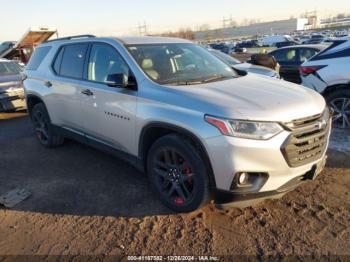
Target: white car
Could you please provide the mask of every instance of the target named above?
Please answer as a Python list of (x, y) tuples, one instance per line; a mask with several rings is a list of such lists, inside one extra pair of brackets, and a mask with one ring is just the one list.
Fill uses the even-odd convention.
[(328, 48), (316, 55), (306, 62), (300, 67), (300, 72), (303, 85), (313, 89), (320, 93), (325, 97), (328, 104), (334, 111), (334, 119), (333, 117), (334, 126), (342, 128), (350, 128), (350, 47), (350, 37), (345, 37), (336, 41)]

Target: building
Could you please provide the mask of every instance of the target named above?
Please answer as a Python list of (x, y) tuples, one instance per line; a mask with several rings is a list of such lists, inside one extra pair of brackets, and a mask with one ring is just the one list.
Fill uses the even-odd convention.
[(303, 19), (291, 18), (293, 19), (275, 21), (259, 23), (246, 26), (216, 29), (205, 31), (201, 31), (195, 32), (195, 36), (197, 40), (201, 41), (217, 39), (225, 39), (245, 37), (258, 36), (262, 36), (267, 35), (276, 34), (280, 35), (289, 34), (297, 30), (304, 30), (304, 26), (308, 23), (308, 19)]

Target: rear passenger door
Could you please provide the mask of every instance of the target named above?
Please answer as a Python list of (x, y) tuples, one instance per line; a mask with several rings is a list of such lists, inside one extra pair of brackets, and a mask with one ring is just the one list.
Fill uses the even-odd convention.
[(108, 75), (123, 74), (126, 78), (132, 74), (128, 66), (115, 47), (105, 43), (93, 43), (90, 47), (88, 61), (86, 67), (85, 79), (82, 84), (83, 87), (86, 92), (83, 99), (82, 109), (84, 116), (84, 130), (88, 138), (107, 145), (135, 156), (136, 148), (135, 134), (137, 91), (129, 88), (113, 87), (108, 85)]
[(85, 60), (88, 48), (88, 44), (82, 43), (75, 44), (70, 44), (62, 46), (59, 50), (54, 60), (52, 67), (54, 74), (53, 78), (49, 82), (51, 94), (48, 98), (49, 100), (48, 105), (50, 106), (49, 111), (52, 115), (50, 115), (54, 124), (77, 131), (83, 130), (83, 125), (84, 123), (82, 113), (82, 92), (81, 81), (83, 76)]

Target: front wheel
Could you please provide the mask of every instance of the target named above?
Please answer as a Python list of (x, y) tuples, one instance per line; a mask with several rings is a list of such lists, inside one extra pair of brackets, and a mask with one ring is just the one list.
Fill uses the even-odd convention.
[(350, 128), (350, 89), (346, 90), (340, 89), (327, 95), (326, 98), (328, 105), (334, 110), (333, 123), (334, 127), (343, 128)]
[(193, 211), (208, 203), (210, 198), (208, 174), (204, 162), (196, 148), (192, 144), (191, 142), (181, 136), (170, 134), (158, 139), (152, 146), (148, 154), (147, 169), (150, 181), (154, 190), (156, 191), (164, 205), (176, 212), (188, 212)]

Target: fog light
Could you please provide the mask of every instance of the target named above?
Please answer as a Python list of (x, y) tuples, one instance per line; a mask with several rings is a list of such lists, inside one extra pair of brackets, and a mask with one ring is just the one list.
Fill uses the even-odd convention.
[(240, 173), (238, 179), (239, 185), (244, 185), (248, 180), (248, 174), (244, 172), (245, 173)]
[(235, 175), (230, 188), (231, 191), (239, 193), (239, 192), (243, 193), (256, 192), (264, 185), (268, 178), (268, 174), (266, 173), (245, 172), (239, 172), (235, 174)]

